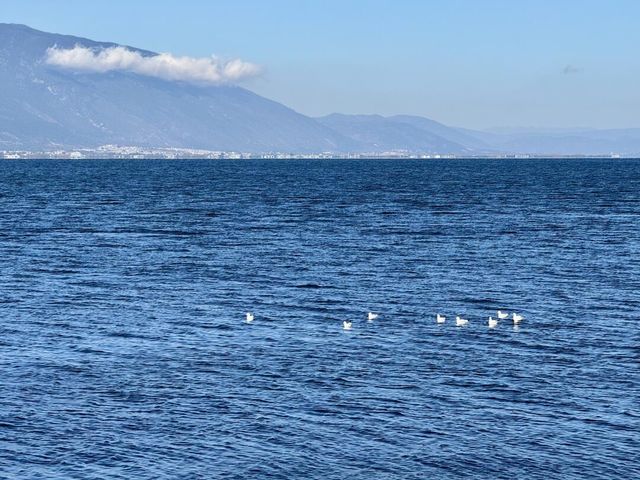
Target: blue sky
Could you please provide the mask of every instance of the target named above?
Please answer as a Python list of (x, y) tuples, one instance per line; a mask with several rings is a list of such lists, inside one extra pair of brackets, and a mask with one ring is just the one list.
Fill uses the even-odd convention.
[(640, 0), (199, 0), (113, 0), (105, 1), (67, 0), (0, 0), (1, 22), (23, 23), (42, 30), (117, 42), (156, 51), (193, 56), (225, 55), (262, 65), (264, 73), (243, 85), (308, 115), (322, 115), (337, 111), (345, 113), (414, 114), (465, 127), (520, 126), (566, 127), (571, 126), (610, 127), (640, 127)]

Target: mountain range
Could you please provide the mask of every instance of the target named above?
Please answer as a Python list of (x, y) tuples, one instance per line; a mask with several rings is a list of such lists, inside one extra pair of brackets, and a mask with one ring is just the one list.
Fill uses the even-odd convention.
[[(104, 145), (186, 148), (225, 151), (314, 153), (319, 152), (352, 153), (377, 153), (403, 151), (408, 153), (474, 155), (518, 154), (562, 155), (640, 154), (640, 129), (498, 129), (483, 131), (453, 127), (419, 116), (398, 115), (394, 116), (333, 114), (318, 118), (309, 117), (239, 86), (223, 85), (201, 85), (175, 80), (165, 80), (126, 71), (82, 72), (56, 68), (45, 61), (48, 49), (53, 47), (67, 49), (82, 46), (97, 52), (118, 46), (113, 43), (95, 41), (78, 37), (41, 32), (23, 25), (0, 23), (0, 150), (48, 150), (98, 147)], [(158, 54), (128, 46), (130, 50), (148, 58)]]

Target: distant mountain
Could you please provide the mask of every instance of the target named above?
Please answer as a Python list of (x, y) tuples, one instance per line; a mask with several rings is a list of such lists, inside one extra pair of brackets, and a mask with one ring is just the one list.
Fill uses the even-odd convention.
[[(418, 153), (469, 155), (522, 154), (564, 155), (571, 154), (607, 155), (613, 153), (628, 155), (640, 155), (640, 129), (597, 130), (593, 129), (568, 129), (504, 128), (482, 131), (452, 127), (423, 117), (404, 115), (391, 116), (334, 114), (314, 119), (238, 86), (202, 86), (176, 81), (168, 81), (127, 72), (81, 73), (52, 67), (45, 62), (47, 49), (55, 46), (68, 49), (79, 45), (97, 52), (118, 45), (70, 36), (41, 32), (22, 25), (0, 24), (0, 150), (43, 150), (91, 148), (109, 144), (143, 147), (171, 147), (226, 151), (311, 153), (322, 152), (381, 153), (395, 151)], [(145, 57), (156, 56), (154, 52), (127, 47)]]
[[(366, 151), (372, 152), (404, 150), (410, 152), (459, 154), (472, 153), (473, 149), (454, 140), (458, 138), (462, 139), (465, 135), (428, 119), (419, 117), (383, 117), (379, 115), (354, 115), (332, 114), (317, 119), (320, 123), (359, 144)], [(479, 144), (479, 141), (470, 137), (470, 143)], [(432, 123), (443, 127), (440, 129), (431, 125)], [(435, 129), (439, 133), (434, 133)]]
[(609, 155), (613, 153), (624, 155), (640, 155), (640, 129), (626, 129), (604, 130), (581, 128), (553, 129), (531, 128), (503, 128), (484, 131), (452, 127), (423, 117), (403, 115), (384, 117), (377, 115), (347, 115), (333, 114), (317, 120), (342, 135), (362, 144), (371, 152), (395, 150), (406, 150), (411, 152), (464, 154), (477, 155), (522, 154), (539, 155)]
[(485, 132), (503, 135), (555, 135), (578, 134), (598, 130), (594, 128), (584, 127), (568, 127), (564, 128), (560, 127), (509, 127), (503, 126), (501, 127), (494, 127), (482, 130)]
[(490, 144), (472, 135), (466, 133), (460, 129), (448, 126), (433, 120), (424, 117), (405, 115), (396, 115), (388, 118), (393, 121), (409, 124), (421, 130), (426, 131), (439, 136), (447, 140), (463, 146), (467, 149), (475, 152), (486, 153), (492, 153), (493, 149)]
[(532, 129), (504, 128), (485, 131), (478, 131), (466, 129), (456, 129), (460, 132), (475, 138), (492, 148), (495, 152), (512, 153), (521, 153), (535, 155), (609, 155), (613, 153), (623, 155), (640, 155), (640, 129), (610, 129), (606, 130), (578, 128), (570, 129)]
[[(96, 42), (82, 38), (41, 32), (22, 25), (0, 24), (0, 149), (41, 149), (91, 147), (107, 144), (165, 147), (176, 147), (255, 152), (274, 151), (316, 152), (357, 150), (359, 146), (317, 122), (278, 103), (259, 96), (243, 88), (231, 86), (204, 87), (121, 72), (99, 73), (74, 73), (53, 68), (43, 62), (48, 47), (70, 48), (79, 45), (97, 49), (112, 47), (116, 44)], [(146, 55), (155, 55), (151, 52), (132, 49)]]

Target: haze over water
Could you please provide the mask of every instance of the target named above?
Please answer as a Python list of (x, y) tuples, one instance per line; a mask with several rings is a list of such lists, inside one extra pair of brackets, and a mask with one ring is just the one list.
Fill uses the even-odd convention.
[[(631, 478), (640, 476), (638, 332), (640, 301), (640, 160), (225, 161), (112, 161), (2, 161), (0, 172), (0, 476), (4, 478), (305, 478), (309, 479), (528, 478)], [(498, 308), (526, 316), (519, 331), (507, 320), (491, 331), (485, 322)], [(456, 313), (471, 320), (466, 328), (453, 326)], [(434, 323), (437, 311), (448, 316), (444, 326)], [(353, 320), (353, 331), (342, 331), (342, 320)], [(247, 310), (256, 314), (253, 324), (243, 322)], [(370, 310), (381, 314), (373, 323), (365, 320)]]

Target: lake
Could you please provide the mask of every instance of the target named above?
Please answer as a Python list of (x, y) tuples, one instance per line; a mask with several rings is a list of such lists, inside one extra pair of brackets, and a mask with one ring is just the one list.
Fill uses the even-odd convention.
[[(640, 328), (640, 160), (497, 160), (450, 160), (0, 161), (0, 474), (1, 478), (166, 479), (407, 479), (440, 478), (540, 479), (630, 478), (640, 476)], [(518, 328), (507, 318), (490, 330), (486, 320), (499, 309), (525, 316)], [(455, 327), (456, 314), (470, 320), (467, 326)], [(445, 324), (435, 323), (436, 312), (447, 316)], [(343, 320), (353, 321), (351, 331), (342, 330)], [(244, 322), (248, 310), (256, 316), (252, 323)], [(380, 314), (368, 323), (368, 311)]]

